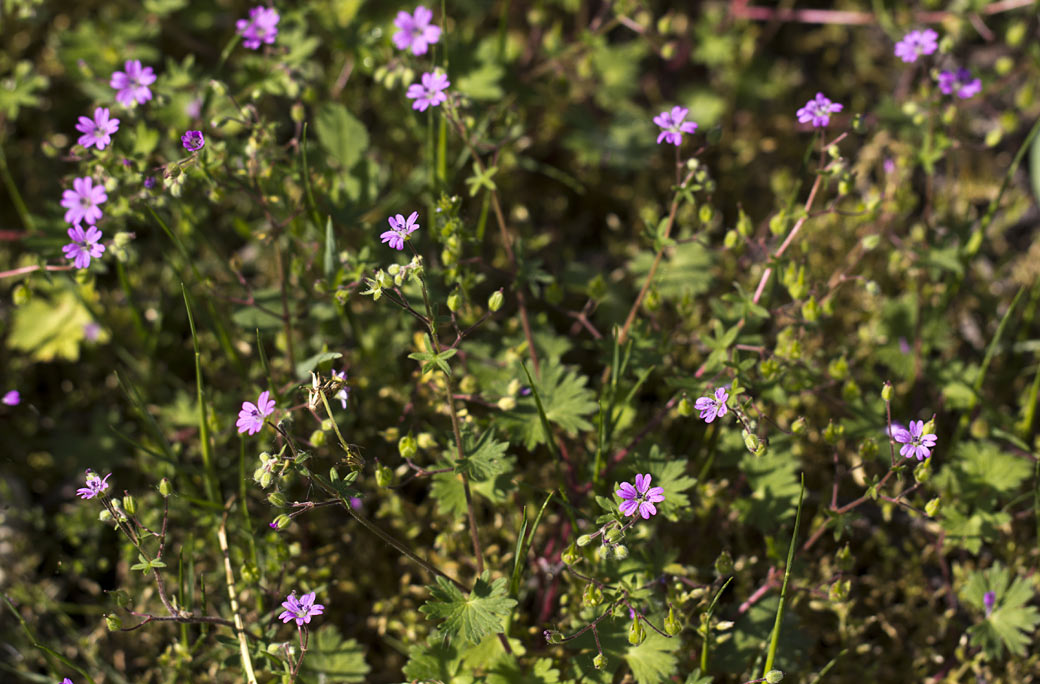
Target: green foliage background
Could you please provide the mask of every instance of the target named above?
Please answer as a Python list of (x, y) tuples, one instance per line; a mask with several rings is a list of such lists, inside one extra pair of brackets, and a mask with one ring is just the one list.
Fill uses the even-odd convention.
[[(0, 409), (0, 677), (18, 682), (243, 682), (238, 644), (229, 628), (168, 623), (109, 633), (103, 616), (163, 612), (151, 576), (131, 571), (138, 554), (74, 494), (87, 467), (112, 475), (114, 495), (133, 494), (143, 523), (161, 524), (160, 477), (173, 482), (165, 576), (179, 607), (231, 619), (218, 527), (226, 525), (238, 599), (260, 681), (283, 679), (279, 645), (297, 637), (275, 618), (288, 591), (317, 591), (327, 610), (315, 622), (301, 677), (307, 682), (432, 680), (465, 682), (688, 681), (744, 682), (761, 676), (803, 475), (807, 487), (776, 663), (794, 681), (1035, 681), (1040, 485), (1037, 397), (1040, 386), (1040, 143), (1035, 143), (1040, 62), (1037, 4), (992, 14), (984, 0), (837, 2), (834, 8), (874, 13), (875, 25), (752, 22), (732, 15), (737, 2), (455, 1), (434, 8), (444, 39), (426, 59), (395, 51), (390, 41), (396, 2), (313, 0), (283, 6), (275, 48), (253, 53), (232, 39), (247, 2), (164, 0), (71, 2), (0, 1), (0, 271), (63, 263), (61, 189), (88, 172), (111, 181), (102, 229), (115, 242), (87, 273), (37, 271), (0, 279), (0, 390), (20, 389), (22, 404)], [(283, 512), (251, 478), (259, 453), (280, 448), (273, 430), (241, 439), (233, 427), (239, 406), (265, 389), (293, 416), (283, 427), (308, 451), (313, 474), (365, 461), (353, 488), (364, 514), (473, 592), (428, 575), (335, 506), (315, 507), (278, 532), (266, 524)], [(547, 646), (542, 630), (574, 634), (604, 611), (582, 605), (586, 581), (562, 569), (561, 552), (612, 513), (614, 484), (647, 471), (667, 492), (658, 516), (627, 531), (628, 559), (603, 558), (584, 547), (576, 567), (630, 598), (657, 626), (674, 610), (684, 631), (630, 645), (627, 608), (598, 624), (607, 666), (596, 670), (593, 634)], [(423, 326), (388, 301), (361, 294), (376, 270), (407, 259), (377, 241), (388, 215), (418, 211), (423, 229), (413, 235), (445, 339), (481, 321), (448, 363), (463, 431), (453, 435), (441, 371), (422, 372)], [(918, 22), (915, 11), (940, 11), (941, 65), (966, 64), (984, 81), (980, 97), (952, 102), (936, 93), (927, 66), (899, 63), (891, 45)], [(799, 218), (817, 173), (820, 141), (793, 114), (820, 89), (846, 108), (829, 126), (828, 141), (846, 130), (809, 217), (781, 259), (772, 256)], [(891, 471), (882, 385), (893, 383), (892, 421), (934, 420), (939, 443), (927, 468)], [(473, 148), (436, 111), (414, 113), (403, 91), (435, 62), (449, 73)], [(349, 409), (334, 413), (352, 454), (306, 405), (310, 370), (349, 369)], [(744, 390), (732, 398), (767, 451), (747, 447), (733, 413), (708, 426), (678, 407), (736, 379)], [(130, 58), (156, 67), (155, 100), (131, 112), (115, 105), (108, 76)], [(110, 105), (121, 127), (104, 153), (74, 148), (76, 117)], [(680, 149), (656, 144), (652, 116), (679, 103), (701, 127)], [(293, 471), (274, 485), (291, 502), (325, 498), (305, 475)], [(473, 556), (461, 472), (470, 479), (487, 575)], [(662, 260), (623, 344), (613, 344), (660, 251)], [(201, 128), (208, 144), (198, 158), (185, 157), (179, 136)], [(401, 291), (420, 310), (423, 295), (413, 279)], [(775, 269), (760, 299), (753, 296), (766, 265)], [(491, 313), (486, 301), (501, 288), (505, 306)], [(198, 339), (193, 340), (183, 292), (191, 300)], [(521, 321), (526, 307), (538, 368)], [(997, 594), (994, 613), (985, 615), (984, 592)], [(201, 420), (194, 344), (203, 381)], [(696, 175), (678, 194), (677, 176)]]

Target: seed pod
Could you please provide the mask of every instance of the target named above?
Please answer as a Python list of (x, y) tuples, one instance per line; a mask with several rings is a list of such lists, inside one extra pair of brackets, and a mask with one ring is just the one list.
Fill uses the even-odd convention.
[(639, 645), (645, 640), (646, 636), (645, 630), (637, 616), (637, 618), (632, 621), (628, 633), (628, 640), (631, 645)]

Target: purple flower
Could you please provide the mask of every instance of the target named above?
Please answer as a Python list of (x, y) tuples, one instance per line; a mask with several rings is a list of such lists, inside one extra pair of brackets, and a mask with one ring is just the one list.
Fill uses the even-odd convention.
[(695, 133), (697, 125), (694, 121), (685, 122), (684, 120), (689, 110), (675, 105), (670, 112), (665, 111), (654, 118), (653, 122), (664, 130), (658, 136), (657, 143), (668, 142), (678, 146), (682, 143), (682, 133)]
[(955, 72), (947, 71), (943, 71), (939, 74), (938, 79), (939, 88), (945, 95), (955, 94), (962, 99), (967, 99), (972, 97), (981, 91), (981, 81), (977, 78), (972, 79), (972, 74), (970, 70), (965, 68), (959, 68)]
[(441, 32), (441, 28), (430, 24), (434, 12), (421, 5), (415, 9), (414, 14), (410, 15), (404, 11), (399, 11), (394, 23), (399, 30), (393, 37), (393, 41), (396, 47), (401, 50), (411, 49), (414, 55), (422, 55), (426, 53), (429, 45), (438, 42)]
[(983, 600), (986, 618), (989, 618), (992, 613), (995, 606), (996, 600), (995, 592), (989, 591), (984, 594)]
[(310, 623), (312, 616), (323, 614), (324, 609), (323, 605), (314, 603), (315, 597), (315, 592), (305, 594), (298, 599), (293, 591), (281, 605), (286, 609), (278, 616), (285, 624), (294, 619), (299, 627)]
[(144, 178), (143, 184), (146, 189), (152, 189), (156, 182), (154, 177), (148, 177)]
[(70, 227), (67, 232), (72, 242), (62, 247), (66, 258), (74, 260), (74, 266), (78, 269), (88, 268), (92, 258), (100, 258), (105, 250), (105, 246), (99, 243), (103, 233), (95, 226), (89, 226), (85, 232), (80, 224)]
[(264, 419), (274, 411), (276, 401), (269, 399), (269, 391), (263, 391), (259, 396), (256, 404), (247, 401), (242, 403), (236, 424), (239, 433), (246, 433), (252, 435), (260, 431), (264, 424)]
[(82, 133), (77, 142), (87, 148), (96, 145), (97, 149), (102, 150), (111, 143), (111, 135), (119, 129), (119, 119), (109, 119), (109, 108), (98, 107), (95, 110), (93, 119), (85, 116), (80, 116), (75, 128)]
[(411, 84), (406, 93), (406, 98), (414, 99), (413, 110), (424, 111), (431, 106), (437, 106), (447, 100), (447, 95), (443, 92), (451, 83), (443, 72), (427, 72), (422, 75), (420, 83)]
[(111, 476), (111, 472), (102, 479), (92, 470), (88, 469), (86, 472), (86, 486), (77, 490), (77, 494), (82, 500), (91, 499), (105, 491), (108, 487), (107, 479)]
[(713, 422), (716, 418), (726, 415), (728, 409), (726, 403), (729, 395), (725, 388), (717, 388), (714, 393), (714, 398), (706, 396), (698, 398), (695, 403), (694, 408), (701, 412), (699, 417), (707, 423)]
[(418, 216), (418, 212), (412, 212), (406, 221), (401, 214), (389, 217), (388, 222), (392, 230), (383, 232), (380, 237), (383, 243), (387, 243), (393, 248), (402, 251), (405, 239), (412, 233), (420, 227), (416, 222)]
[(280, 18), (278, 13), (275, 9), (258, 6), (249, 10), (249, 19), (239, 19), (236, 24), (237, 32), (244, 38), (243, 44), (246, 48), (256, 50), (263, 43), (270, 45), (274, 43), (278, 32), (277, 26)]
[(20, 404), (20, 393), (16, 390), (11, 390), (4, 394), (2, 399), (2, 403), (9, 406), (14, 406)]
[(922, 461), (930, 457), (932, 448), (936, 446), (937, 436), (931, 433), (923, 434), (924, 422), (919, 420), (909, 422), (909, 430), (893, 426), (892, 433), (896, 442), (903, 444), (900, 450), (900, 455), (909, 458), (916, 456), (917, 460)]
[(110, 82), (110, 86), (118, 91), (116, 97), (117, 101), (130, 108), (136, 104), (142, 104), (153, 98), (148, 86), (156, 81), (156, 77), (151, 67), (142, 67), (140, 60), (127, 60), (124, 67), (126, 71), (117, 71), (113, 73)]
[(101, 331), (101, 327), (98, 323), (91, 321), (83, 325), (83, 333), (85, 338), (89, 341), (94, 342), (99, 338)]
[(90, 176), (73, 179), (73, 190), (64, 190), (61, 205), (67, 209), (63, 219), (70, 224), (79, 224), (84, 221), (89, 224), (95, 224), (103, 215), (98, 205), (107, 201), (107, 195), (103, 186), (99, 184), (95, 186)]
[(68, 678), (64, 678), (61, 684), (73, 684), (73, 682)]
[(205, 140), (201, 131), (187, 130), (181, 137), (181, 141), (184, 148), (190, 152), (195, 152), (202, 149), (205, 144)]
[(273, 520), (269, 523), (269, 527), (273, 529), (278, 529), (278, 520), (276, 519), (274, 520)]
[(938, 49), (938, 35), (932, 28), (924, 30), (915, 30), (908, 33), (895, 45), (894, 54), (906, 63), (913, 63), (922, 55), (930, 55)]
[(340, 372), (333, 370), (331, 371), (333, 380), (342, 380), (343, 386), (335, 393), (334, 398), (340, 400), (343, 409), (347, 409), (347, 402), (349, 395), (349, 389), (346, 385), (347, 376), (346, 371)]
[(635, 478), (635, 486), (627, 482), (623, 482), (615, 493), (624, 500), (619, 506), (620, 512), (626, 516), (632, 516), (638, 511), (643, 518), (647, 519), (656, 514), (657, 510), (655, 504), (665, 500), (662, 487), (650, 488), (651, 474), (637, 474)]
[(824, 96), (822, 92), (818, 92), (814, 99), (808, 101), (805, 106), (796, 112), (799, 123), (807, 123), (811, 122), (814, 127), (824, 127), (829, 124), (830, 114), (842, 111), (843, 105), (833, 102)]

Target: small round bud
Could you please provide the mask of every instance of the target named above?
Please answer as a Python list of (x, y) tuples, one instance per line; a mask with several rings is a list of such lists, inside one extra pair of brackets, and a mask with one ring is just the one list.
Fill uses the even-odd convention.
[(25, 304), (31, 299), (32, 293), (30, 289), (22, 283), (20, 283), (14, 288), (12, 297), (13, 304), (17, 307), (23, 306)]
[(169, 480), (170, 479), (163, 477), (159, 484), (159, 491), (161, 495), (165, 498), (170, 496), (173, 492), (172, 485)]
[(642, 625), (638, 617), (632, 621), (628, 633), (628, 640), (631, 645), (639, 645), (645, 640), (646, 636), (645, 630)]
[(382, 465), (376, 466), (375, 474), (377, 485), (381, 487), (387, 487), (391, 485), (393, 481), (393, 471), (389, 468)]
[(269, 502), (273, 505), (277, 507), (283, 507), (287, 505), (287, 501), (284, 495), (277, 491), (273, 491), (267, 497)]
[(930, 465), (931, 459), (929, 458), (922, 461), (917, 464), (914, 469), (914, 474), (915, 482), (919, 484), (925, 484), (930, 478), (932, 473)]
[(784, 677), (784, 673), (778, 669), (774, 669), (769, 671), (765, 675), (765, 679), (768, 684), (778, 684), (782, 681)]
[(616, 526), (612, 526), (607, 531), (605, 535), (606, 540), (610, 543), (616, 543), (620, 541), (624, 535), (620, 528)]
[(627, 558), (629, 554), (629, 552), (626, 546), (622, 544), (617, 544), (612, 547), (613, 556), (617, 560), (623, 560)]
[(804, 417), (798, 417), (791, 425), (791, 431), (797, 434), (804, 434), (806, 431), (806, 421)]
[(270, 471), (265, 471), (261, 473), (258, 481), (261, 487), (265, 489), (270, 486), (273, 480), (273, 475)]
[(289, 515), (285, 514), (280, 514), (275, 518), (269, 526), (279, 530), (284, 529), (290, 525), (291, 519)]
[(753, 453), (758, 449), (760, 443), (756, 434), (744, 431), (743, 437), (745, 445), (748, 450)]
[(936, 497), (927, 502), (925, 509), (926, 514), (930, 517), (934, 518), (939, 511), (941, 502), (940, 498)]
[(418, 448), (417, 440), (410, 434), (399, 439), (398, 444), (399, 455), (404, 459), (411, 459), (416, 455)]
[(310, 443), (316, 447), (324, 446), (327, 442), (327, 434), (320, 429), (312, 432), (309, 438)]
[(892, 395), (892, 387), (891, 383), (886, 381), (883, 387), (881, 394), (883, 400), (887, 402), (891, 401)]
[(499, 290), (491, 294), (488, 300), (488, 309), (492, 312), (497, 312), (501, 307), (504, 300), (504, 296), (501, 290)]
[(586, 586), (583, 595), (583, 604), (587, 607), (594, 607), (598, 605), (602, 602), (603, 598), (602, 590), (596, 585), (591, 583)]
[(136, 503), (134, 498), (130, 494), (125, 494), (122, 500), (123, 504), (123, 508), (127, 513), (131, 515), (135, 514), (136, 510)]
[(545, 639), (548, 644), (559, 644), (562, 640), (562, 636), (560, 632), (555, 630), (547, 630), (549, 629), (543, 631), (543, 635)]
[(684, 417), (688, 417), (692, 415), (694, 411), (693, 403), (685, 396), (683, 396), (678, 405), (677, 409), (680, 416)]
[(727, 576), (733, 573), (734, 565), (732, 557), (728, 550), (723, 550), (715, 561), (714, 566), (716, 573), (720, 576)]
[(448, 295), (446, 303), (448, 308), (451, 312), (456, 312), (460, 307), (462, 303), (462, 297), (457, 291), (453, 291), (452, 293)]
[(606, 663), (606, 659), (603, 653), (598, 653), (593, 659), (593, 664), (596, 669), (602, 669)]
[(515, 409), (517, 404), (516, 399), (510, 396), (500, 398), (496, 403), (496, 406), (501, 410), (505, 411), (509, 411)]
[(561, 553), (561, 560), (568, 565), (573, 565), (581, 561), (581, 555), (578, 553), (576, 545), (572, 543)]
[(682, 625), (675, 614), (674, 607), (670, 607), (668, 615), (664, 622), (664, 626), (665, 630), (669, 635), (674, 636), (678, 634), (682, 631)]
[(433, 449), (437, 444), (433, 437), (430, 433), (424, 432), (417, 435), (417, 446), (422, 449)]
[(106, 626), (109, 631), (116, 631), (120, 630), (122, 626), (122, 622), (120, 617), (116, 615), (109, 614), (105, 616)]
[(592, 536), (588, 534), (585, 534), (578, 537), (577, 542), (577, 546), (583, 547), (589, 544), (592, 540)]

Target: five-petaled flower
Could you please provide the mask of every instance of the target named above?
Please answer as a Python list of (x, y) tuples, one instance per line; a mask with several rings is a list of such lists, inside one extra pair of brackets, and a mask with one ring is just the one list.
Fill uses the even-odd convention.
[(962, 99), (967, 99), (972, 97), (981, 91), (981, 81), (977, 78), (972, 79), (972, 74), (970, 70), (966, 68), (958, 68), (956, 72), (950, 71), (942, 71), (938, 76), (938, 84), (941, 91), (947, 95), (955, 94)]
[(246, 48), (255, 50), (259, 48), (262, 43), (270, 45), (274, 43), (278, 32), (277, 26), (280, 19), (278, 12), (274, 9), (258, 6), (249, 10), (249, 19), (239, 19), (236, 24), (237, 32), (244, 38), (243, 44)]
[(909, 422), (909, 429), (893, 426), (892, 433), (895, 441), (903, 445), (900, 450), (900, 454), (906, 458), (916, 457), (920, 462), (931, 456), (931, 450), (936, 446), (937, 436), (932, 433), (924, 434), (924, 421), (918, 420)]
[(689, 109), (676, 106), (669, 111), (662, 112), (653, 119), (654, 123), (664, 130), (658, 135), (657, 144), (667, 142), (679, 146), (682, 141), (682, 133), (693, 134), (697, 128), (697, 124), (692, 121), (684, 121)]
[(97, 107), (92, 119), (86, 116), (80, 116), (75, 128), (82, 133), (77, 142), (87, 148), (94, 146), (101, 150), (111, 143), (111, 136), (119, 129), (119, 119), (110, 118), (110, 113), (108, 108)]
[(20, 404), (20, 393), (16, 390), (11, 390), (4, 394), (2, 399), (2, 403), (9, 406), (14, 406)]
[(342, 383), (342, 387), (338, 390), (334, 396), (335, 399), (339, 399), (343, 409), (347, 409), (347, 402), (349, 395), (349, 388), (346, 384), (347, 378), (346, 371), (338, 372), (335, 370), (331, 371), (333, 381), (336, 382)]
[(728, 409), (726, 403), (729, 396), (728, 391), (724, 388), (720, 387), (714, 391), (714, 397), (705, 396), (697, 399), (695, 403), (694, 408), (700, 412), (700, 418), (707, 423), (713, 422), (717, 417), (721, 417), (726, 415)]
[(938, 34), (931, 29), (915, 30), (909, 32), (895, 45), (894, 54), (904, 62), (909, 63), (915, 62), (922, 55), (930, 55), (938, 49)]
[(256, 404), (246, 401), (242, 403), (236, 424), (239, 433), (246, 433), (253, 435), (262, 429), (266, 417), (273, 413), (276, 401), (269, 399), (269, 392), (265, 390), (260, 393)]
[(86, 472), (86, 486), (77, 490), (77, 494), (82, 500), (91, 499), (105, 491), (108, 487), (107, 479), (111, 476), (111, 472), (102, 479), (92, 470), (88, 469)]
[(95, 226), (89, 226), (85, 231), (81, 225), (77, 224), (67, 230), (68, 235), (72, 242), (63, 246), (62, 250), (65, 254), (66, 258), (74, 260), (74, 266), (78, 269), (88, 268), (92, 258), (99, 258), (105, 250), (105, 246), (99, 242), (103, 233)]
[(323, 614), (324, 606), (320, 604), (315, 604), (315, 592), (311, 592), (304, 595), (298, 599), (294, 590), (281, 605), (286, 609), (278, 617), (285, 623), (295, 620), (297, 625), (301, 627), (305, 624), (310, 623), (312, 616)]
[(181, 137), (181, 141), (184, 148), (190, 152), (195, 152), (202, 149), (206, 143), (202, 132), (195, 130), (187, 130)]
[(102, 216), (102, 212), (98, 205), (107, 201), (107, 195), (103, 186), (99, 184), (95, 186), (91, 177), (82, 177), (73, 179), (73, 190), (64, 190), (61, 205), (67, 209), (63, 219), (67, 222), (75, 225), (84, 222), (94, 225)]
[(446, 101), (448, 97), (444, 91), (451, 84), (444, 72), (427, 72), (422, 75), (420, 83), (411, 84), (406, 93), (406, 97), (415, 100), (412, 106), (414, 110), (424, 111), (431, 106), (437, 106)]
[(822, 92), (818, 92), (814, 99), (809, 100), (804, 107), (800, 108), (796, 113), (799, 123), (811, 123), (815, 127), (824, 127), (829, 124), (830, 114), (842, 111), (843, 105), (832, 101), (824, 96)]
[(118, 91), (116, 97), (117, 101), (130, 108), (136, 104), (142, 104), (152, 99), (152, 94), (148, 86), (155, 82), (157, 78), (153, 71), (152, 67), (142, 67), (140, 60), (127, 60), (124, 65), (125, 71), (116, 71), (111, 75), (110, 86)]
[(626, 516), (633, 516), (638, 511), (642, 518), (648, 519), (657, 513), (655, 503), (659, 503), (665, 500), (662, 486), (650, 488), (652, 478), (650, 474), (637, 474), (635, 478), (635, 486), (627, 482), (622, 482), (615, 493), (623, 500), (619, 507), (620, 512)]
[(420, 227), (416, 222), (418, 216), (418, 212), (412, 212), (406, 221), (400, 213), (395, 216), (388, 217), (388, 222), (392, 230), (383, 232), (380, 237), (383, 243), (388, 243), (390, 247), (402, 251), (405, 239), (412, 233)]
[(430, 23), (433, 16), (433, 12), (420, 4), (411, 16), (406, 11), (399, 11), (393, 24), (400, 30), (393, 37), (393, 41), (396, 47), (401, 50), (411, 49), (414, 55), (424, 55), (428, 50), (428, 46), (438, 42), (441, 32), (440, 28)]

